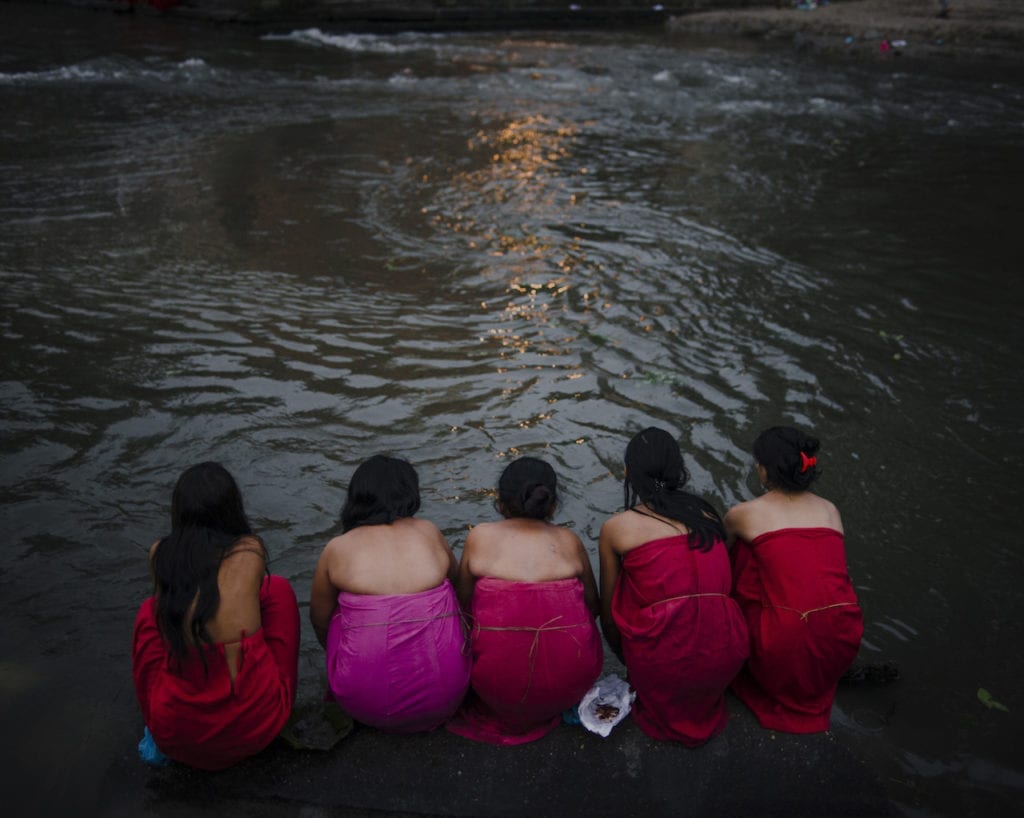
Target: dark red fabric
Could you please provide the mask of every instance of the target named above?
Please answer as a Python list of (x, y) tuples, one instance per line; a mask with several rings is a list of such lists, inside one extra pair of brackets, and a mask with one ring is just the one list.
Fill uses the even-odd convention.
[(790, 528), (768, 532), (747, 543), (738, 539), (732, 550), (734, 593), (745, 615), (751, 640), (751, 656), (745, 668), (733, 683), (732, 690), (754, 712), (763, 727), (786, 732), (809, 733), (827, 730), (838, 681), (857, 655), (863, 631), (863, 617), (847, 570), (843, 535), (829, 528)]
[(463, 705), (446, 728), (466, 738), (501, 745), (516, 745), (539, 739), (560, 724), (562, 712), (576, 705), (596, 680), (603, 666), (603, 648), (594, 617), (584, 603), (582, 584), (577, 578), (531, 583), (482, 578), (476, 582), (470, 608), (473, 621), (471, 689)]
[(731, 582), (729, 561), (724, 545), (718, 541), (707, 553), (689, 547), (688, 534), (651, 541), (626, 553), (612, 599), (612, 615), (622, 638), (623, 653), (630, 683), (637, 693), (632, 713), (643, 732), (656, 739), (677, 741), (696, 747), (723, 730), (728, 717), (724, 692), (747, 658), (748, 638), (740, 608), (729, 595)]
[(278, 734), (290, 716), (296, 693), (299, 634), (299, 619), (295, 593), (286, 579), (278, 576), (265, 577), (260, 590), (261, 629), (241, 640), (236, 678), (232, 684), (223, 645), (204, 647), (208, 675), (197, 653), (180, 662), (170, 656), (156, 623), (156, 600), (152, 596), (142, 604), (135, 623), (132, 654), (134, 683), (143, 718), (160, 750), (176, 761), (205, 770), (222, 770), (264, 749)]

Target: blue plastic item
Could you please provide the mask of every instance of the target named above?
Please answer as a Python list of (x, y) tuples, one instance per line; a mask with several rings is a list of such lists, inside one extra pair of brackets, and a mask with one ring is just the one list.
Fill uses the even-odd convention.
[(157, 746), (147, 726), (143, 736), (138, 745), (138, 750), (140, 758), (146, 763), (155, 767), (164, 767), (168, 765), (170, 760)]

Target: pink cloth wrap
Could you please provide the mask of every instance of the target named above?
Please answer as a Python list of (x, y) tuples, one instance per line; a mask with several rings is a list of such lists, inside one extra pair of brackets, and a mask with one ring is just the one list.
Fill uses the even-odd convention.
[(688, 534), (652, 540), (626, 553), (612, 599), (612, 616), (620, 633), (629, 682), (638, 695), (631, 713), (643, 731), (654, 739), (678, 741), (688, 746), (699, 746), (723, 730), (728, 718), (724, 692), (745, 662), (749, 651), (747, 629), (738, 603), (729, 597), (732, 576), (725, 546), (718, 541), (706, 552), (690, 548)]
[(766, 532), (748, 543), (738, 539), (731, 552), (735, 595), (742, 609), (750, 632), (751, 656), (745, 668), (732, 684), (732, 691), (754, 712), (763, 727), (786, 732), (805, 733), (827, 731), (838, 681), (857, 655), (863, 631), (863, 615), (847, 570), (843, 534), (828, 528), (789, 528)]
[(327, 674), (330, 691), (337, 703), (358, 721), (388, 732), (405, 733), (436, 729), (452, 715), (462, 700), (469, 684), (470, 658), (459, 605), (450, 581), (446, 579), (436, 588), (408, 595), (364, 595), (341, 592), (329, 626), (327, 641)]
[(592, 615), (585, 604), (582, 583), (577, 578), (528, 583), (484, 577), (476, 581), (471, 603), (473, 660), (470, 695), (447, 727), (452, 732), (470, 739), (500, 745), (515, 745), (537, 740), (559, 725), (563, 711), (576, 705), (598, 677), (604, 661), (601, 638)]

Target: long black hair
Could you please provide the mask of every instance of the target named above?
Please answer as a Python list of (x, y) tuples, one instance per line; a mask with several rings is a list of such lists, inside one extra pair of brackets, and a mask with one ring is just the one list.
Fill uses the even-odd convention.
[[(241, 537), (254, 535), (246, 516), (240, 491), (231, 474), (217, 462), (204, 462), (187, 469), (179, 478), (172, 494), (171, 533), (160, 540), (152, 560), (152, 565), (157, 601), (157, 622), (159, 629), (173, 656), (182, 659), (194, 645), (214, 644), (206, 625), (215, 615), (219, 605), (218, 570), (225, 554)], [(205, 656), (199, 651), (205, 665)]]
[(816, 454), (820, 446), (819, 440), (793, 427), (777, 426), (763, 430), (754, 443), (753, 453), (758, 463), (765, 467), (767, 486), (789, 492), (801, 492), (807, 490), (819, 475)]
[(379, 454), (373, 456), (361, 464), (352, 475), (342, 513), (342, 528), (345, 533), (358, 526), (388, 524), (398, 519), (414, 516), (421, 506), (418, 477), (413, 467), (405, 460)]
[(550, 516), (557, 504), (557, 479), (553, 468), (545, 461), (532, 457), (521, 457), (509, 464), (503, 471), (498, 483), (498, 507), (502, 514), (509, 518), (525, 518), (545, 520)]
[(649, 427), (633, 437), (627, 446), (625, 455), (626, 475), (624, 479), (624, 502), (626, 510), (633, 510), (641, 502), (659, 515), (683, 523), (690, 531), (690, 547), (705, 551), (710, 550), (716, 541), (725, 541), (725, 531), (720, 515), (708, 502), (683, 489), (689, 478), (678, 443), (667, 431), (654, 427)]

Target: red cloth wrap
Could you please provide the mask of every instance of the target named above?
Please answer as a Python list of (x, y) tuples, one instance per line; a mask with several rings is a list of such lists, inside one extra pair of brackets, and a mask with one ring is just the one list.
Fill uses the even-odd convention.
[(863, 631), (863, 617), (847, 570), (843, 535), (830, 528), (786, 528), (762, 534), (749, 544), (738, 539), (732, 551), (734, 594), (746, 617), (751, 643), (751, 655), (746, 667), (732, 685), (732, 690), (754, 712), (763, 727), (791, 733), (813, 733), (827, 730), (838, 681), (857, 655)]
[(717, 541), (707, 553), (689, 547), (689, 535), (678, 535), (648, 542), (626, 553), (612, 599), (612, 615), (622, 638), (623, 653), (630, 683), (637, 695), (632, 712), (640, 728), (652, 738), (698, 746), (723, 730), (729, 716), (723, 694), (748, 655), (748, 636), (739, 606), (729, 596), (731, 576), (725, 545)]
[(603, 664), (603, 648), (595, 620), (585, 604), (581, 582), (577, 578), (533, 583), (517, 582), (485, 577), (476, 581), (470, 608), (473, 623), (471, 689), (466, 701), (446, 728), (463, 737), (499, 745), (516, 745), (540, 739), (558, 725), (563, 711), (576, 705), (598, 677)]
[(295, 594), (287, 580), (278, 576), (265, 577), (260, 589), (261, 629), (243, 637), (240, 643), (237, 674), (232, 684), (223, 645), (203, 646), (209, 674), (195, 652), (180, 661), (171, 656), (157, 628), (155, 597), (151, 597), (142, 604), (135, 621), (132, 655), (135, 687), (143, 718), (160, 750), (176, 761), (205, 770), (222, 770), (264, 749), (278, 734), (290, 716), (296, 692), (299, 633), (299, 617)]

